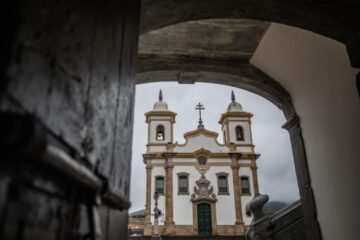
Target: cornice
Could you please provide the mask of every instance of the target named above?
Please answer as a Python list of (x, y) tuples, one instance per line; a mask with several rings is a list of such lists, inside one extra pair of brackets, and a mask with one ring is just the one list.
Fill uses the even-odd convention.
[(220, 119), (218, 123), (223, 124), (223, 123), (227, 118), (232, 117), (245, 117), (249, 118), (249, 119), (253, 117), (253, 114), (248, 112), (227, 112), (223, 114), (222, 114)]
[(173, 112), (169, 111), (152, 111), (145, 113), (146, 119), (146, 123), (148, 123), (152, 121), (160, 120), (162, 119), (152, 119), (152, 117), (169, 117), (169, 120), (173, 123), (175, 122), (175, 118), (177, 114)]
[(196, 137), (200, 135), (203, 135), (214, 139), (216, 144), (221, 147), (228, 147), (230, 151), (231, 150), (235, 147), (231, 144), (222, 144), (217, 141), (218, 133), (216, 132), (211, 131), (204, 128), (199, 128), (195, 130), (188, 132), (183, 135), (185, 139), (186, 140), (184, 144), (180, 144), (177, 142), (173, 144), (169, 144), (169, 149), (173, 149), (176, 147), (181, 147), (186, 146), (190, 138), (192, 138)]
[[(253, 153), (221, 152), (213, 153), (205, 150), (205, 149), (201, 149), (194, 152), (188, 152), (184, 153), (178, 152), (173, 152), (171, 156), (173, 158), (193, 158), (195, 159), (200, 156), (205, 156), (209, 158), (220, 158), (229, 159), (233, 157), (235, 155), (237, 156), (237, 160), (246, 160), (250, 159), (255, 160), (261, 155), (259, 154)], [(156, 152), (152, 153), (149, 153), (143, 154), (144, 159), (166, 159), (167, 155), (164, 155), (164, 152)]]

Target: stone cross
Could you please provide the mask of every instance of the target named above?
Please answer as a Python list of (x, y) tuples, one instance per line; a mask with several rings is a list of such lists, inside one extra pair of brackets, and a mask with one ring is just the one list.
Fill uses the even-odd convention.
[(199, 123), (198, 128), (204, 128), (203, 122), (201, 116), (201, 110), (205, 110), (204, 106), (200, 103), (196, 106), (195, 110), (199, 110)]

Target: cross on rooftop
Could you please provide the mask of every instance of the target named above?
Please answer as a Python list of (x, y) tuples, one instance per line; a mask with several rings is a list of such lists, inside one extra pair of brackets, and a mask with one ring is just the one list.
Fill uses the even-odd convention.
[(195, 110), (199, 110), (199, 123), (198, 128), (204, 128), (203, 122), (201, 116), (201, 110), (205, 110), (204, 106), (200, 103), (197, 105), (196, 106)]

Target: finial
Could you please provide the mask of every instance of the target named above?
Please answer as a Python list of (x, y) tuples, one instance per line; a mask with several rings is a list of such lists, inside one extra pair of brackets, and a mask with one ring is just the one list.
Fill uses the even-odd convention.
[(162, 91), (160, 88), (159, 95), (159, 101), (162, 101), (163, 100)]
[(231, 94), (231, 98), (232, 102), (235, 102), (235, 96), (233, 90), (232, 90)]
[(196, 106), (195, 110), (199, 110), (199, 123), (198, 128), (204, 128), (203, 122), (201, 116), (201, 110), (205, 110), (204, 106), (200, 103), (197, 105)]

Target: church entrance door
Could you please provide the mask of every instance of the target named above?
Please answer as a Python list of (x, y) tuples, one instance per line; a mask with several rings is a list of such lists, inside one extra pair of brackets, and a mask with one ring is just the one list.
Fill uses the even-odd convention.
[(198, 223), (198, 234), (201, 235), (211, 235), (212, 233), (212, 229), (211, 212), (211, 208), (210, 204), (206, 203), (201, 203), (197, 205)]

